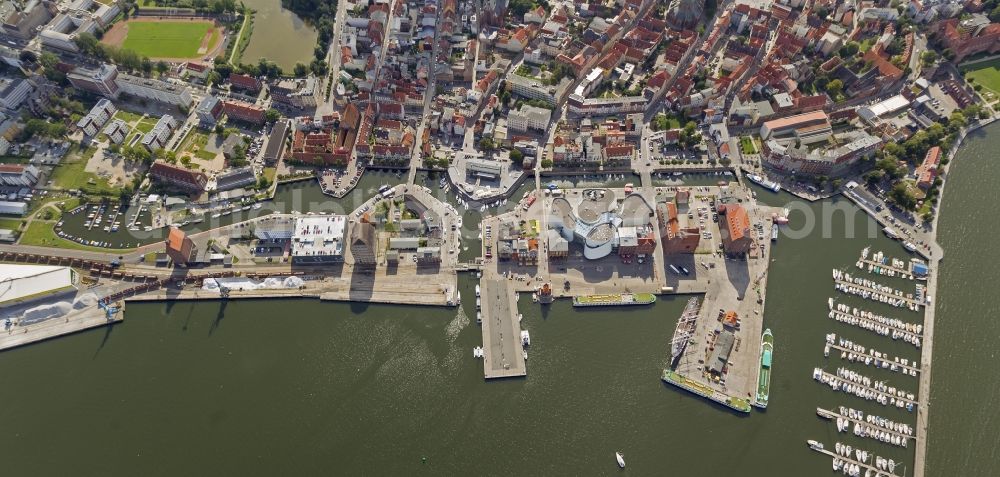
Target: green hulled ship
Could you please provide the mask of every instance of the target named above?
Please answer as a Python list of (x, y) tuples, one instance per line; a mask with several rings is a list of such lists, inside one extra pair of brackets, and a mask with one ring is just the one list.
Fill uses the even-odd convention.
[(579, 307), (592, 306), (613, 306), (636, 305), (647, 305), (656, 302), (656, 296), (650, 293), (622, 293), (620, 294), (601, 294), (577, 296), (573, 298), (573, 306)]
[(716, 402), (737, 411), (745, 413), (750, 413), (751, 406), (748, 400), (730, 396), (715, 390), (709, 386), (686, 377), (669, 369), (665, 369), (662, 376), (663, 381), (683, 389)]
[(762, 336), (760, 364), (757, 386), (757, 390), (754, 405), (760, 408), (766, 408), (769, 400), (769, 393), (771, 366), (774, 343), (774, 339), (770, 329), (766, 329)]

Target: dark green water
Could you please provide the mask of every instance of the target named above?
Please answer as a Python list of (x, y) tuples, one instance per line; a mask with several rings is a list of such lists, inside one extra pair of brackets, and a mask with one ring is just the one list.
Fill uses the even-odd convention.
[[(660, 383), (671, 333), (686, 298), (663, 298), (651, 308), (576, 311), (565, 301), (545, 310), (522, 299), (525, 326), (532, 335), (527, 379), (485, 383), (481, 363), (470, 352), (482, 340), (469, 299), (464, 310), (322, 303), (308, 299), (129, 305), (125, 323), (0, 354), (0, 403), (0, 446), (9, 475), (313, 475), (611, 475), (619, 473), (612, 453), (622, 450), (632, 475), (829, 475), (830, 460), (806, 449), (804, 439), (851, 443), (899, 461), (911, 461), (913, 452), (836, 433), (835, 426), (815, 416), (815, 407), (850, 406), (913, 424), (915, 415), (832, 391), (810, 379), (813, 366), (846, 367), (916, 393), (917, 379), (822, 357), (823, 336), (831, 331), (893, 355), (917, 359), (917, 349), (826, 318), (826, 297), (833, 296), (831, 267), (850, 267), (866, 244), (903, 259), (903, 248), (876, 233), (868, 237), (870, 220), (848, 204), (823, 227), (823, 210), (839, 203), (793, 205), (791, 230), (775, 245), (765, 323), (777, 337), (770, 409), (742, 416)], [(963, 313), (951, 312), (953, 288), (945, 287), (940, 302), (932, 431), (930, 475), (989, 475), (996, 439), (989, 431), (992, 413), (973, 411), (991, 405), (998, 381), (987, 372), (996, 324), (979, 306), (967, 304)], [(986, 281), (962, 276), (958, 254), (950, 249), (942, 282), (985, 292)], [(867, 309), (915, 321), (916, 314), (842, 298)], [(791, 198), (757, 190), (761, 201), (781, 205)], [(948, 325), (975, 317), (992, 329)], [(960, 195), (961, 166), (949, 191), (950, 200)], [(964, 269), (990, 277), (988, 261)], [(461, 277), (463, 296), (472, 297), (474, 281)], [(808, 224), (810, 215), (818, 222), (799, 239), (789, 238)], [(879, 278), (881, 282), (912, 289), (912, 282)], [(970, 237), (983, 229), (968, 223), (962, 234)], [(957, 398), (972, 399), (972, 405), (948, 406)], [(951, 472), (958, 463), (970, 472)], [(853, 225), (854, 238), (844, 237)]]

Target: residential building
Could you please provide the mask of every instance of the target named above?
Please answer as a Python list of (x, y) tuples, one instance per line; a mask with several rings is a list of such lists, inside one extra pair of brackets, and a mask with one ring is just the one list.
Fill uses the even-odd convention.
[(151, 130), (144, 135), (141, 142), (147, 149), (151, 152), (164, 148), (167, 144), (173, 132), (176, 128), (177, 124), (173, 117), (169, 115), (163, 115), (157, 122)]
[(101, 129), (115, 114), (117, 109), (112, 102), (105, 98), (101, 98), (97, 103), (87, 114), (77, 122), (77, 127), (81, 129), (87, 137), (95, 137)]
[(266, 112), (263, 108), (243, 102), (226, 100), (228, 101), (223, 101), (225, 115), (230, 119), (259, 126), (264, 124), (266, 119)]
[(101, 95), (110, 98), (116, 98), (119, 93), (119, 87), (117, 83), (118, 74), (117, 67), (112, 64), (103, 64), (98, 68), (94, 69), (82, 68), (78, 67), (68, 74), (67, 78), (75, 88)]
[(257, 178), (252, 167), (244, 167), (235, 169), (219, 174), (216, 178), (216, 184), (215, 191), (219, 192), (234, 189), (251, 186), (257, 183)]
[(870, 135), (861, 129), (831, 136), (836, 145), (816, 149), (773, 140), (764, 141), (762, 165), (783, 172), (793, 172), (797, 174), (832, 177), (847, 175), (860, 160), (871, 156), (882, 143), (880, 138)]
[(202, 173), (198, 171), (194, 171), (181, 166), (176, 166), (160, 161), (155, 161), (149, 170), (150, 177), (155, 181), (165, 186), (176, 189), (195, 194), (199, 194), (204, 191), (205, 186), (207, 183), (207, 177)]
[(672, 201), (657, 204), (657, 216), (662, 227), (661, 234), (661, 240), (665, 254), (694, 253), (700, 243), (701, 230), (697, 227), (681, 227), (679, 222), (677, 205)]
[(42, 0), (30, 0), (21, 6), (13, 2), (4, 2), (0, 7), (0, 14), (3, 18), (3, 33), (23, 41), (31, 40), (37, 34), (40, 27), (52, 19), (56, 10), (55, 4)]
[(552, 110), (527, 105), (523, 105), (519, 110), (511, 110), (508, 115), (507, 120), (509, 129), (517, 131), (526, 131), (530, 130), (541, 131), (545, 131), (551, 118)]
[(270, 88), (271, 98), (275, 101), (300, 109), (314, 108), (317, 104), (318, 100), (321, 96), (321, 81), (318, 81), (314, 78), (311, 77), (303, 79), (282, 79), (271, 84)]
[(113, 119), (104, 129), (104, 133), (112, 143), (121, 145), (124, 142), (130, 132), (130, 128), (126, 122), (120, 119)]
[(937, 175), (937, 171), (940, 164), (941, 154), (941, 150), (939, 146), (934, 146), (928, 150), (920, 166), (918, 166), (915, 172), (917, 177), (917, 186), (921, 189), (925, 191), (931, 188)]
[(287, 135), (288, 125), (288, 120), (280, 120), (273, 125), (268, 139), (263, 158), (266, 163), (273, 164), (277, 162), (282, 156)]
[(209, 129), (214, 128), (223, 111), (223, 102), (216, 97), (211, 95), (207, 95), (200, 101), (195, 110), (197, 116), (199, 121), (199, 127), (203, 129)]
[(157, 80), (138, 77), (126, 74), (118, 74), (116, 81), (120, 92), (138, 98), (146, 99), (185, 108), (190, 107), (193, 101), (188, 87)]
[(262, 87), (261, 81), (254, 77), (242, 74), (234, 73), (229, 76), (229, 81), (232, 88), (245, 91), (252, 93), (258, 93)]
[(34, 85), (29, 80), (22, 78), (4, 77), (0, 77), (0, 107), (13, 111), (18, 109), (35, 89)]
[(995, 54), (1000, 50), (1000, 24), (992, 23), (984, 14), (974, 14), (964, 19), (952, 18), (941, 21), (937, 25), (938, 36), (945, 47), (954, 53), (953, 63), (959, 64), (965, 57), (981, 53)]

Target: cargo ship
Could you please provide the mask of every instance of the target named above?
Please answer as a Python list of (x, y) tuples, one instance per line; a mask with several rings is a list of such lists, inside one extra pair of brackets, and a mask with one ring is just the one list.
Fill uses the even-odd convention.
[(769, 180), (761, 176), (754, 174), (746, 174), (747, 179), (765, 188), (770, 190), (775, 193), (780, 192), (781, 186), (777, 183)]
[(769, 393), (771, 366), (774, 339), (770, 329), (766, 329), (762, 336), (760, 364), (760, 368), (758, 377), (756, 397), (753, 405), (764, 410), (767, 406), (769, 398)]
[(662, 376), (663, 381), (723, 405), (738, 412), (749, 413), (751, 409), (751, 405), (747, 400), (726, 395), (713, 389), (709, 386), (687, 378), (669, 369), (665, 369)]
[(573, 298), (573, 306), (577, 307), (596, 306), (613, 306), (636, 305), (647, 305), (656, 302), (656, 296), (650, 293), (623, 293), (621, 294), (601, 294), (577, 296)]

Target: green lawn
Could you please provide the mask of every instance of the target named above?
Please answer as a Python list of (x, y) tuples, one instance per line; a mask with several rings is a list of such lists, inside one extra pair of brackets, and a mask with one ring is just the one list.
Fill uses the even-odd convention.
[(961, 71), (965, 72), (966, 79), (973, 78), (975, 83), (980, 84), (985, 88), (994, 92), (1000, 94), (1000, 59), (980, 62), (960, 67)]
[(21, 226), (22, 219), (16, 218), (0, 218), (0, 229), (19, 230)]
[(54, 231), (54, 224), (50, 222), (42, 222), (34, 221), (22, 233), (18, 244), (23, 245), (30, 245), (52, 247), (67, 249), (95, 251), (112, 252), (127, 251), (132, 249), (111, 249), (107, 248), (86, 246), (73, 241), (67, 240), (57, 236)]
[(148, 117), (138, 122), (135, 126), (135, 129), (143, 134), (145, 134), (152, 130), (156, 123), (157, 119), (148, 118)]
[(119, 110), (115, 115), (114, 118), (123, 120), (127, 123), (132, 124), (142, 118), (142, 115), (123, 110)]
[(757, 152), (753, 141), (751, 137), (746, 136), (742, 136), (740, 139), (741, 150), (743, 154), (756, 154)]
[[(122, 47), (152, 58), (195, 58), (199, 56), (198, 50), (205, 35), (214, 26), (210, 21), (188, 22), (157, 22), (141, 21), (128, 23), (128, 33)], [(213, 38), (217, 41), (217, 37), (213, 34)]]
[(85, 166), (96, 150), (92, 147), (80, 152), (75, 146), (67, 154), (65, 159), (57, 166), (53, 170), (51, 178), (56, 186), (69, 190), (78, 189), (90, 194), (101, 195), (112, 195), (118, 192), (108, 184), (107, 180), (96, 175), (85, 171)]

